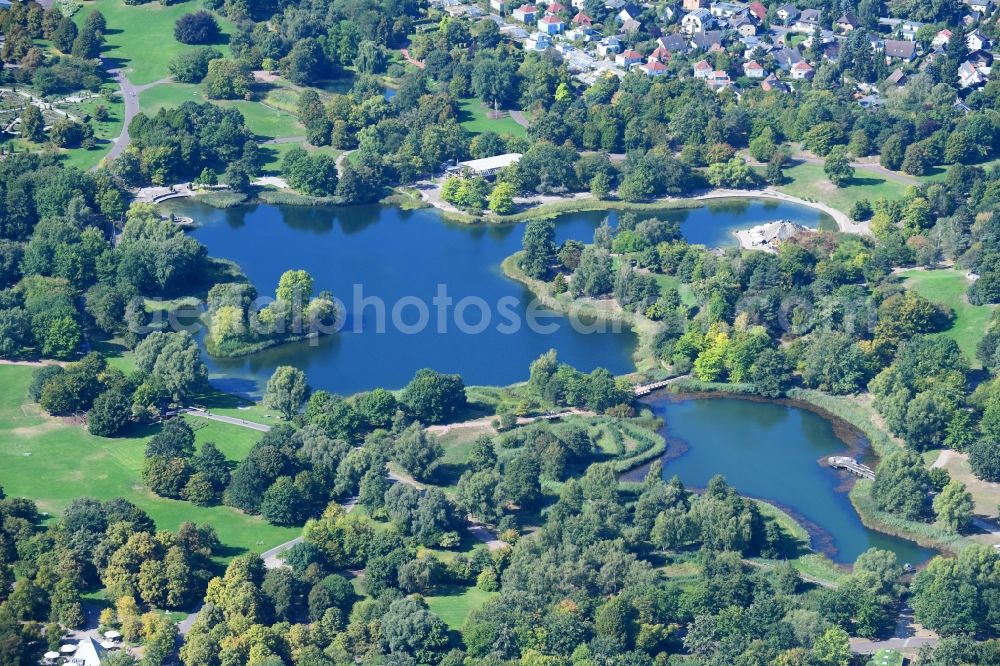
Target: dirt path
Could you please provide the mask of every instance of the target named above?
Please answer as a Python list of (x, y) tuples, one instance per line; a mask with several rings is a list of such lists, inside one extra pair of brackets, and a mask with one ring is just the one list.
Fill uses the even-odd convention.
[(530, 127), (530, 122), (525, 116), (523, 111), (519, 110), (510, 110), (509, 113), (510, 117), (517, 123), (526, 129)]

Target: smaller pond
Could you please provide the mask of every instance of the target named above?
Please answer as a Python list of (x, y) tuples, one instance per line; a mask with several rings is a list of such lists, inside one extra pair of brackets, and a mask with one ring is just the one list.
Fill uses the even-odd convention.
[[(661, 433), (670, 445), (664, 460), (663, 474), (666, 479), (676, 475), (689, 487), (704, 488), (713, 476), (721, 474), (739, 493), (772, 502), (795, 516), (810, 532), (813, 548), (841, 564), (850, 564), (865, 550), (875, 547), (896, 553), (901, 563), (920, 564), (935, 553), (915, 543), (865, 528), (847, 495), (852, 479), (844, 472), (838, 472), (820, 464), (827, 456), (849, 454), (860, 457), (868, 447), (863, 435), (852, 433), (847, 443), (835, 430), (833, 422), (809, 410), (789, 404), (725, 397), (696, 398), (692, 397), (660, 396), (647, 402), (655, 414), (666, 420)], [(626, 475), (627, 479), (636, 480), (646, 473), (643, 468)]]

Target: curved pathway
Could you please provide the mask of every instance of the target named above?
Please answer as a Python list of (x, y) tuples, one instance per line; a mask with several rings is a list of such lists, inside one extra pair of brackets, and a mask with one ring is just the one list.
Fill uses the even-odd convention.
[(509, 113), (510, 117), (517, 123), (523, 127), (527, 129), (530, 125), (530, 121), (526, 117), (523, 111), (519, 110), (510, 110)]
[[(139, 95), (146, 90), (158, 85), (171, 81), (171, 77), (166, 77), (153, 82), (136, 86), (129, 80), (121, 68), (107, 69), (108, 74), (114, 78), (120, 87), (124, 105), (124, 112), (122, 129), (118, 137), (113, 140), (113, 145), (102, 161), (109, 161), (118, 157), (123, 153), (130, 143), (129, 128), (131, 122), (140, 111)], [(97, 170), (96, 166), (90, 170)]]

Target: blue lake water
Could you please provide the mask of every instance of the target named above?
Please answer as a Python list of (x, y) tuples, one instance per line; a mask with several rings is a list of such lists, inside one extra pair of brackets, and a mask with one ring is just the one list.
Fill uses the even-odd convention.
[(852, 481), (848, 475), (819, 464), (831, 455), (862, 454), (868, 446), (859, 432), (838, 433), (851, 441), (845, 442), (835, 430), (833, 422), (809, 410), (793, 405), (733, 398), (680, 399), (667, 397), (648, 401), (652, 410), (667, 422), (661, 432), (671, 445), (665, 458), (663, 472), (665, 479), (676, 475), (689, 487), (704, 488), (712, 476), (720, 474), (741, 494), (768, 500), (790, 511), (810, 531), (814, 549), (827, 554), (838, 563), (851, 563), (865, 550), (874, 547), (895, 551), (901, 563), (917, 564), (926, 561), (934, 552), (915, 543), (865, 528), (845, 492)]

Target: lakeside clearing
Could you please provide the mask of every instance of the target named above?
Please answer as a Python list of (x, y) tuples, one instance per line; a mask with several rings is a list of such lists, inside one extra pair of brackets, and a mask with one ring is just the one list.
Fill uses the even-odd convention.
[(981, 368), (982, 364), (976, 355), (976, 348), (989, 328), (995, 306), (991, 305), (973, 305), (968, 302), (967, 291), (970, 282), (965, 272), (952, 268), (931, 270), (915, 269), (898, 272), (899, 277), (907, 289), (911, 289), (930, 301), (950, 308), (954, 311), (955, 317), (948, 329), (935, 334), (954, 339), (973, 368)]

